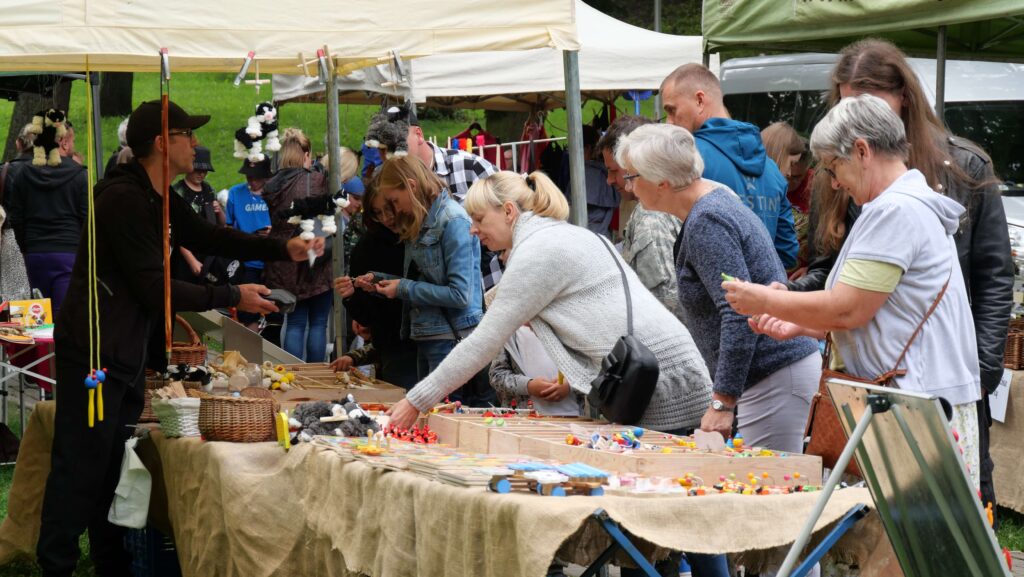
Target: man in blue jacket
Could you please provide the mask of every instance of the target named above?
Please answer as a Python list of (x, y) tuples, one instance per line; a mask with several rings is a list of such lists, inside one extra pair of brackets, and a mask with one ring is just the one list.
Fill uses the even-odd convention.
[(686, 64), (677, 68), (663, 81), (660, 92), (667, 121), (690, 131), (694, 135), (698, 149), (704, 161), (703, 177), (727, 185), (763, 221), (774, 243), (777, 253), (785, 268), (791, 268), (796, 262), (798, 246), (790, 202), (787, 198), (787, 181), (773, 161), (767, 157), (758, 128), (751, 124), (732, 120), (723, 103), (720, 83), (713, 73), (700, 64)]

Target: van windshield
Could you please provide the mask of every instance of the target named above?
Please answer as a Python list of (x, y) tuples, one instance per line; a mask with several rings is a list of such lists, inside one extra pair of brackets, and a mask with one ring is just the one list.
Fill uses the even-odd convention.
[[(997, 177), (1005, 181), (1009, 192), (1024, 195), (1024, 101), (983, 101), (979, 102), (955, 102), (946, 104), (945, 116), (948, 127), (955, 134), (976, 142), (991, 156)], [(762, 129), (775, 121), (788, 121), (801, 135), (808, 136), (817, 122), (827, 111), (823, 93), (818, 91), (777, 91), (759, 93), (729, 94), (724, 96), (725, 104), (733, 118), (754, 124)]]

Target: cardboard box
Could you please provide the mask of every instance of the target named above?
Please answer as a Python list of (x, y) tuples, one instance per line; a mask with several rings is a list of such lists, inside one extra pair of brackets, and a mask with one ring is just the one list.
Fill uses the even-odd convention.
[(43, 299), (9, 301), (10, 320), (15, 323), (19, 323), (27, 329), (38, 328), (43, 328), (54, 324), (51, 302), (49, 298)]

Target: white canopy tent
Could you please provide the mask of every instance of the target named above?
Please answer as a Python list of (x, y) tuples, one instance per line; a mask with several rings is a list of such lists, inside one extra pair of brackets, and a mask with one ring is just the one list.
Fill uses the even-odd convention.
[[(556, 48), (539, 48), (530, 50), (510, 52), (488, 51), (465, 54), (438, 54), (418, 59), (410, 63), (412, 74), (411, 93), (414, 101), (431, 105), (498, 110), (526, 110), (558, 108), (565, 105), (562, 54)], [(700, 62), (702, 58), (702, 37), (678, 36), (659, 33), (633, 26), (606, 15), (580, 1), (575, 0), (575, 9), (580, 42), (579, 59), (581, 92), (587, 97), (611, 103), (622, 91), (658, 89), (663, 78), (676, 67), (687, 62)], [(273, 94), (277, 102), (296, 100), (314, 101), (323, 99), (323, 86), (306, 78), (276, 74), (273, 78)], [(349, 78), (339, 79), (339, 97), (354, 103), (360, 91), (390, 92), (373, 79), (354, 75)], [(380, 65), (376, 76), (390, 78), (386, 67)], [(717, 73), (718, 59), (716, 54), (711, 67)]]
[(240, 0), (70, 0), (43, 2), (36, 0), (6, 0), (0, 27), (0, 69), (31, 71), (80, 71), (85, 69), (119, 71), (159, 71), (158, 48), (168, 47), (173, 71), (238, 71), (247, 52), (254, 51), (264, 73), (297, 73), (300, 53), (312, 59), (317, 49), (327, 45), (339, 64), (354, 69), (387, 55), (392, 48), (407, 59), (436, 53), (490, 50), (519, 50), (549, 47), (565, 50), (578, 50), (572, 0), (520, 0), (508, 3), (450, 0), (442, 6), (430, 2), (306, 0), (300, 4), (288, 2), (263, 2), (256, 4)]

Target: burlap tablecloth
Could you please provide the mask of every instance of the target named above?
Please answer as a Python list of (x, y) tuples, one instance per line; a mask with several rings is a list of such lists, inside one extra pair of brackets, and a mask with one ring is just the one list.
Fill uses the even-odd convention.
[(993, 475), (998, 505), (1010, 508), (1020, 513), (1024, 513), (1024, 452), (1024, 384), (1024, 371), (1014, 371), (1010, 389), (1010, 396), (1005, 423), (994, 422), (991, 429), (990, 453), (996, 466)]
[[(702, 497), (543, 497), (527, 494), (499, 495), (445, 485), (408, 473), (379, 470), (360, 462), (347, 462), (328, 449), (303, 444), (286, 453), (275, 444), (206, 443), (196, 439), (167, 439), (155, 432), (150, 442), (140, 444), (140, 454), (155, 477), (151, 520), (162, 526), (169, 517), (184, 576), (369, 575), (386, 577), (543, 576), (553, 556), (585, 564), (610, 542), (589, 516), (602, 507), (651, 552), (653, 546), (695, 552), (734, 552), (764, 550), (793, 542), (818, 493), (759, 497), (726, 495)], [(0, 565), (17, 556), (32, 557), (37, 539), (43, 489), (48, 471), (53, 414), (53, 403), (44, 403), (32, 414), (11, 491), (8, 516), (0, 527)], [(865, 562), (884, 538), (873, 515), (840, 543), (837, 554)], [(847, 489), (835, 493), (817, 528), (826, 527), (858, 503), (872, 503), (866, 489)], [(885, 575), (868, 571), (861, 575)]]

